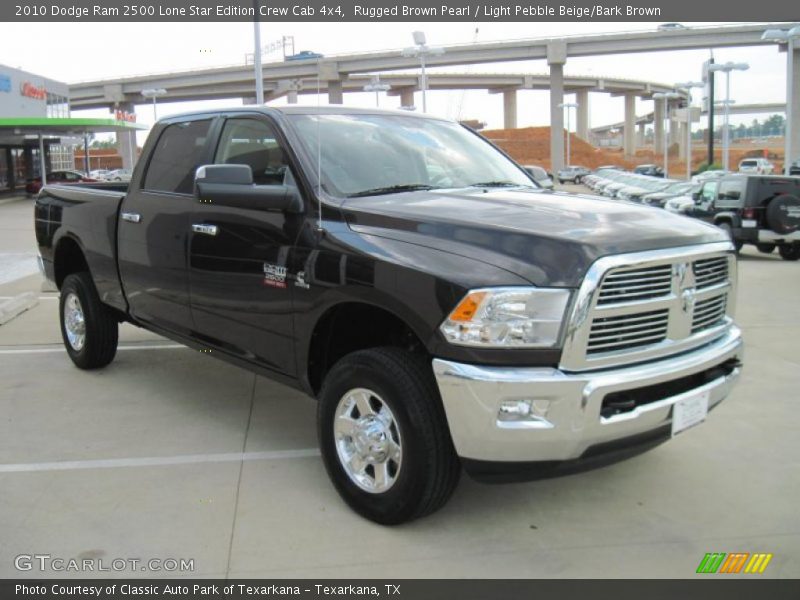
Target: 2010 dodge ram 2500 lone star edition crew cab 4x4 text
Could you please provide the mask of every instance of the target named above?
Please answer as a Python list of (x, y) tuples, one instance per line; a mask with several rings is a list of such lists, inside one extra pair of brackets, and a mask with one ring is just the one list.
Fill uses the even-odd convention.
[(557, 474), (638, 453), (699, 422), (728, 394), (740, 370), (742, 340), (733, 320), (737, 266), (730, 238), (713, 226), (653, 208), (539, 189), (525, 171), (479, 135), (451, 121), (409, 113), (336, 107), (262, 107), (198, 113), (165, 119), (155, 125), (129, 183), (45, 187), (35, 203), (36, 232), (45, 273), (60, 289), (61, 328), (67, 352), (78, 368), (105, 367), (116, 355), (118, 323), (125, 320), (302, 390), (318, 399), (318, 437), (325, 466), (340, 495), (357, 512), (379, 523), (399, 523), (436, 511), (453, 493), (462, 468), (477, 479), (499, 481)]

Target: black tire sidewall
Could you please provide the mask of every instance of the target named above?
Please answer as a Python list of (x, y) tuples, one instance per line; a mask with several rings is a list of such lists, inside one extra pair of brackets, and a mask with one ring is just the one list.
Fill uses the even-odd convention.
[[(104, 327), (99, 323), (100, 319), (109, 319), (108, 315), (104, 313), (105, 308), (100, 301), (89, 274), (84, 272), (67, 275), (62, 285), (59, 302), (59, 317), (61, 333), (66, 351), (75, 365), (83, 369), (90, 369), (104, 366), (112, 360), (116, 349), (117, 336), (116, 323), (112, 326), (107, 322)], [(75, 294), (80, 302), (85, 324), (85, 339), (83, 347), (79, 350), (75, 350), (69, 342), (66, 332), (64, 317), (64, 306), (67, 299), (71, 294)], [(108, 335), (112, 337), (113, 349), (110, 354), (104, 353), (102, 347), (104, 340), (99, 339), (100, 335)]]
[[(346, 357), (331, 370), (320, 393), (318, 419), (318, 434), (324, 465), (336, 489), (348, 505), (359, 514), (373, 521), (386, 525), (396, 524), (412, 518), (417, 508), (415, 500), (423, 495), (426, 484), (426, 474), (428, 470), (429, 449), (419, 431), (420, 425), (409, 412), (406, 402), (419, 400), (429, 402), (434, 399), (423, 398), (424, 392), (421, 385), (406, 387), (369, 363), (364, 352)], [(360, 489), (350, 478), (339, 461), (333, 431), (333, 423), (339, 400), (350, 390), (359, 387), (367, 388), (378, 394), (389, 407), (394, 415), (399, 429), (403, 454), (400, 470), (397, 479), (390, 489), (383, 493), (373, 494)]]
[(782, 259), (789, 261), (795, 261), (800, 260), (800, 243), (794, 243), (792, 244), (783, 244), (779, 246), (779, 252)]

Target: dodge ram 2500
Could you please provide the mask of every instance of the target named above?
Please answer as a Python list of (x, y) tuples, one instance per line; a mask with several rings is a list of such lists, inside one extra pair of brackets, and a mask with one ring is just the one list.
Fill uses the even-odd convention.
[(44, 187), (35, 204), (36, 233), (44, 271), (60, 290), (60, 320), (66, 351), (78, 368), (105, 367), (115, 357), (119, 322), (129, 322), (298, 389), (318, 399), (318, 437), (324, 464), (338, 493), (356, 512), (383, 524), (399, 523), (434, 512), (450, 498), (462, 469), (479, 480), (502, 481), (554, 475), (612, 461), (649, 449), (699, 422), (728, 394), (740, 371), (741, 335), (733, 320), (737, 267), (731, 240), (717, 228), (654, 208), (540, 189), (519, 165), (478, 134), (445, 119), (399, 112), (331, 107), (249, 107), (166, 118), (154, 126), (130, 182)]

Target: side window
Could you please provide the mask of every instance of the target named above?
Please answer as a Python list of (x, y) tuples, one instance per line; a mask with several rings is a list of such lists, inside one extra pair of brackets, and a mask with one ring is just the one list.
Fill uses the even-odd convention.
[(251, 166), (254, 183), (258, 185), (283, 185), (286, 177), (290, 177), (287, 157), (279, 143), (275, 132), (271, 125), (264, 121), (248, 118), (235, 118), (226, 120), (217, 150), (214, 162), (220, 164), (241, 164)]
[(191, 194), (193, 189), (195, 169), (201, 165), (205, 145), (211, 120), (199, 120), (170, 125), (163, 131), (153, 151), (145, 178), (144, 188), (151, 191), (158, 191)]
[(717, 183), (715, 182), (707, 182), (703, 187), (701, 195), (703, 202), (713, 202), (715, 199), (715, 191)]
[(739, 200), (742, 196), (744, 185), (744, 180), (729, 180), (727, 181), (721, 181), (719, 189), (719, 200)]

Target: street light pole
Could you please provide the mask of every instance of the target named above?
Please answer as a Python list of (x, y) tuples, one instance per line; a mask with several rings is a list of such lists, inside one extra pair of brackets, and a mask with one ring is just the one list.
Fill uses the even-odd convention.
[(376, 107), (380, 107), (380, 97), (379, 95), (381, 91), (387, 91), (391, 89), (391, 87), (389, 84), (381, 83), (379, 75), (373, 75), (370, 82), (363, 87), (364, 91), (369, 92), (375, 92)]
[(401, 54), (405, 57), (419, 57), (421, 69), (420, 84), (422, 95), (423, 113), (427, 112), (426, 92), (427, 88), (426, 57), (429, 55), (441, 55), (446, 51), (442, 48), (432, 47), (427, 46), (425, 33), (421, 31), (415, 31), (412, 35), (416, 46), (403, 49)]
[(668, 176), (668, 159), (669, 137), (667, 129), (667, 126), (670, 121), (668, 111), (669, 107), (668, 103), (670, 99), (680, 98), (681, 94), (674, 92), (658, 92), (653, 94), (654, 102), (662, 98), (664, 102), (664, 116), (665, 122), (663, 128), (663, 132), (662, 136), (664, 141), (663, 154), (663, 173), (665, 180)]
[(787, 43), (787, 69), (786, 82), (787, 86), (786, 101), (786, 116), (784, 128), (784, 175), (790, 175), (791, 164), (795, 156), (792, 155), (793, 148), (792, 137), (797, 126), (793, 119), (794, 107), (800, 99), (794, 97), (795, 85), (794, 76), (795, 66), (794, 61), (795, 41), (800, 38), (800, 26), (796, 26), (789, 30), (772, 29), (766, 30), (762, 36), (762, 40), (774, 41), (778, 43)]
[(158, 97), (163, 96), (167, 94), (167, 90), (162, 88), (150, 88), (142, 90), (141, 95), (146, 98), (152, 98), (153, 107), (154, 123), (158, 121), (157, 112), (157, 106), (156, 102)]
[(573, 103), (561, 103), (558, 107), (566, 108), (567, 112), (566, 135), (566, 167), (569, 168), (571, 161), (571, 139), (570, 132), (571, 124), (570, 120), (571, 108), (577, 108), (577, 104)]
[(253, 0), (254, 12), (254, 72), (256, 96), (256, 105), (264, 105), (263, 73), (261, 55), (262, 50), (261, 43), (259, 13), (260, 9), (259, 4), (259, 0)]
[(729, 155), (730, 135), (729, 130), (730, 102), (730, 73), (734, 70), (744, 71), (750, 68), (747, 63), (738, 63), (729, 62), (722, 64), (714, 64), (709, 66), (709, 72), (723, 71), (726, 76), (726, 94), (724, 118), (723, 143), (723, 170), (729, 170)]
[(687, 105), (686, 109), (687, 113), (687, 157), (686, 161), (687, 177), (687, 181), (691, 180), (692, 154), (692, 130), (691, 132), (692, 122), (691, 108), (692, 100), (692, 89), (704, 87), (703, 82), (688, 82), (676, 84), (676, 88), (682, 88), (686, 90), (687, 96)]

